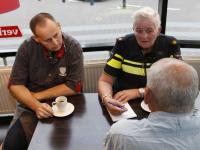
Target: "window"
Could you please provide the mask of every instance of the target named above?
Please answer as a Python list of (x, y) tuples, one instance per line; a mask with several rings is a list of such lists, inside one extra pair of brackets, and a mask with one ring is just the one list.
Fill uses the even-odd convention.
[[(96, 43), (100, 43), (115, 42), (117, 38), (133, 32), (132, 29), (132, 13), (137, 10), (145, 6), (149, 6), (158, 11), (158, 0), (151, 1), (147, 0), (139, 1), (141, 0), (126, 0), (126, 9), (123, 8), (123, 0), (107, 0), (103, 2), (94, 2), (93, 6), (90, 5), (90, 2), (86, 2), (83, 0), (65, 0), (65, 4), (62, 0), (20, 0), (20, 7), (17, 9), (0, 15), (0, 27), (5, 26), (18, 26), (23, 36), (14, 38), (2, 38), (0, 41), (0, 52), (6, 50), (17, 51), (18, 47), (24, 40), (33, 34), (29, 28), (29, 22), (32, 17), (38, 13), (43, 12), (47, 12), (53, 15), (56, 20), (61, 23), (62, 31), (72, 36), (78, 40), (81, 44)], [(7, 58), (7, 65), (12, 65), (14, 61), (14, 57), (9, 57), (11, 58)], [(0, 66), (4, 66), (2, 57), (0, 60)], [(109, 57), (106, 51), (106, 59)], [(88, 53), (84, 55), (88, 57)], [(96, 55), (100, 55), (98, 52)], [(103, 56), (105, 55), (101, 53)]]
[(200, 17), (197, 15), (200, 13), (199, 4), (200, 6), (200, 1), (196, 0), (169, 0), (168, 3), (167, 20), (166, 29), (166, 33), (167, 35), (171, 35), (175, 37), (180, 40), (200, 40)]
[(43, 12), (47, 12), (53, 15), (56, 20), (61, 23), (62, 31), (72, 36), (78, 40), (81, 44), (92, 43), (96, 43), (115, 42), (116, 38), (133, 32), (132, 29), (132, 13), (140, 8), (145, 6), (149, 6), (158, 11), (158, 0), (153, 1), (145, 0), (142, 1), (138, 0), (126, 0), (126, 9), (123, 9), (123, 0), (107, 0), (103, 2), (95, 2), (92, 7), (89, 2), (86, 2), (78, 0), (65, 0), (66, 2), (64, 3), (60, 0), (20, 0), (20, 7), (13, 11), (5, 13), (0, 15), (0, 26), (10, 26), (17, 25), (21, 31), (23, 36), (21, 37), (0, 39), (0, 49), (17, 49), (24, 39), (29, 38), (32, 34), (29, 28), (29, 22), (32, 17), (38, 13)]

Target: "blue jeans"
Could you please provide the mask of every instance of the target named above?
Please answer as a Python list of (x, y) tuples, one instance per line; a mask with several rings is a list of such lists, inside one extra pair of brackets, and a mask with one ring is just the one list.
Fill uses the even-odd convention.
[(20, 119), (18, 119), (11, 128), (8, 133), (5, 139), (4, 144), (4, 150), (27, 150), (28, 146), (28, 144), (24, 130), (22, 125)]

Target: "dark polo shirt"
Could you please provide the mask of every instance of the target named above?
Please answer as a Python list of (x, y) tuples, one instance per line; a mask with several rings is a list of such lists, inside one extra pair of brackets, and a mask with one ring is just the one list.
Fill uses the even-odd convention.
[(66, 34), (62, 33), (63, 35), (64, 43), (62, 47), (58, 52), (54, 52), (52, 55), (47, 52), (41, 44), (36, 42), (32, 37), (27, 39), (23, 42), (18, 50), (16, 57), (15, 63), (14, 63), (10, 79), (10, 85), (25, 85), (29, 90), (33, 92), (37, 92), (42, 91), (55, 86), (65, 83), (67, 87), (77, 92), (80, 91), (83, 72), (83, 62), (82, 49), (79, 43), (74, 39)]
[[(82, 49), (79, 43), (72, 37), (62, 33), (64, 42), (62, 48), (58, 52), (52, 53), (52, 55), (49, 54), (40, 43), (35, 42), (35, 41), (32, 37), (25, 40), (21, 45), (18, 50), (15, 61), (9, 81), (8, 86), (13, 85), (25, 85), (29, 90), (33, 92), (37, 92), (42, 91), (60, 84), (64, 84), (76, 92), (80, 92), (82, 79), (83, 75), (83, 60)], [(38, 121), (34, 111), (28, 108), (24, 108), (18, 101), (17, 103), (15, 114), (9, 128), (10, 129), (16, 120), (20, 119), (25, 132), (28, 143), (29, 143), (31, 139), (36, 126)]]

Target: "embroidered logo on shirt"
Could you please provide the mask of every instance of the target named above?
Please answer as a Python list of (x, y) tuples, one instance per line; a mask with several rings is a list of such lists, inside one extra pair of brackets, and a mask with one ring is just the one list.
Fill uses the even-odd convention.
[(66, 76), (67, 75), (66, 72), (66, 67), (61, 67), (59, 68), (60, 74), (58, 75), (62, 76)]

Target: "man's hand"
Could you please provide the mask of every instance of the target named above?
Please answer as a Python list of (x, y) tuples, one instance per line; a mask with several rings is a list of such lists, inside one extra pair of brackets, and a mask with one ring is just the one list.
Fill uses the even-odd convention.
[[(107, 108), (111, 114), (116, 116), (120, 115), (126, 111), (127, 111), (127, 108), (123, 106), (125, 105), (120, 102), (116, 100), (109, 98), (111, 97), (107, 97), (105, 98), (104, 99), (104, 103)], [(113, 104), (109, 104), (108, 101), (109, 101), (123, 108), (123, 109), (117, 107), (112, 105)]]
[(36, 113), (36, 117), (37, 115), (38, 119), (49, 118), (49, 117), (53, 117), (53, 110), (52, 109), (48, 104), (44, 103), (40, 103), (37, 107), (35, 111)]
[(114, 95), (113, 99), (117, 100), (118, 101), (123, 103), (123, 104), (132, 99), (136, 99), (136, 98), (140, 97), (138, 90), (139, 89), (130, 89), (128, 90), (124, 90), (119, 92)]

